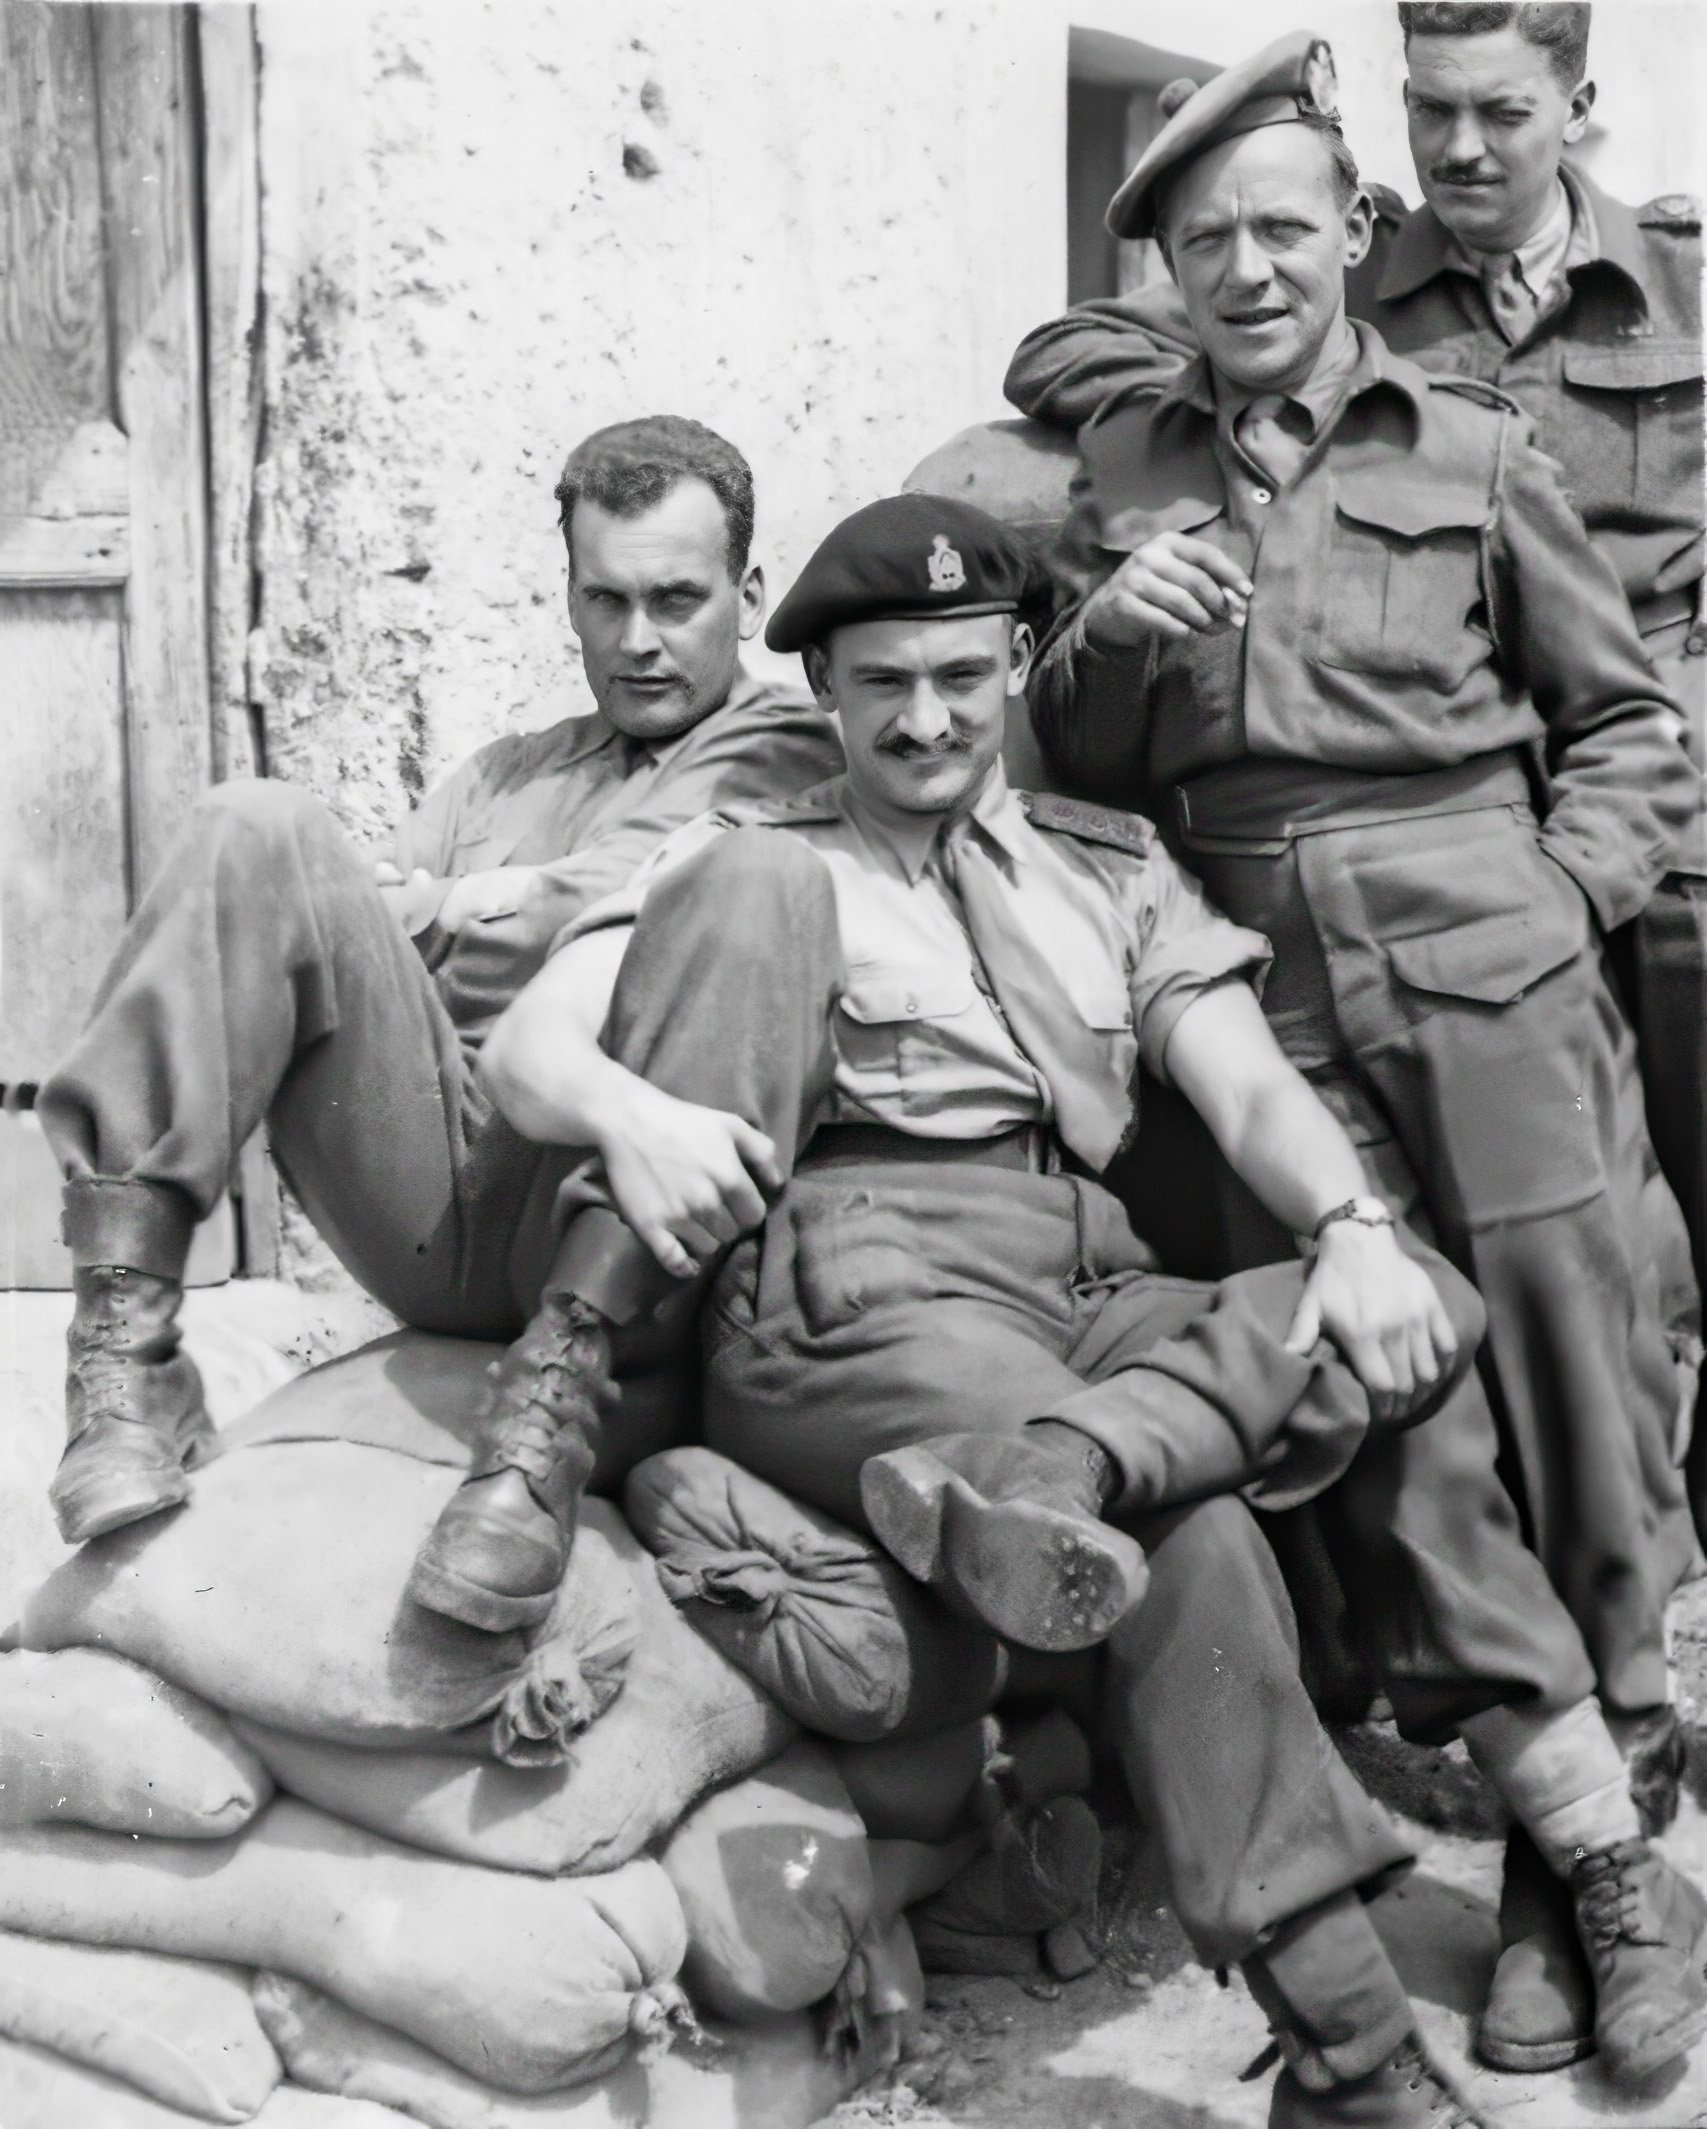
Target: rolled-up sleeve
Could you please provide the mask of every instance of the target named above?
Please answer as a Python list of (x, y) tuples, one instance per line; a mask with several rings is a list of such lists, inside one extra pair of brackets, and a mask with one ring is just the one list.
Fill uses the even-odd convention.
[(1215, 908), (1200, 885), (1159, 845), (1154, 847), (1133, 880), (1133, 915), (1139, 943), (1130, 978), (1134, 1028), (1142, 1062), (1157, 1080), (1167, 1081), (1164, 1059), (1168, 1042), (1183, 1012), (1204, 992), (1230, 981), (1246, 981), (1259, 995), (1273, 952), (1265, 936), (1233, 923)]

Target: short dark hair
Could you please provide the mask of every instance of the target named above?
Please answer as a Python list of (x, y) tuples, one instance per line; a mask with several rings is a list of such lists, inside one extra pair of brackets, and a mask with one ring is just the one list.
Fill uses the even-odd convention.
[(619, 517), (631, 518), (653, 509), (682, 478), (696, 478), (711, 488), (723, 508), (730, 578), (738, 580), (747, 567), (754, 527), (754, 495), (751, 468), (741, 452), (715, 432), (690, 418), (657, 414), (608, 426), (583, 439), (570, 453), (554, 492), (559, 506), (559, 523), (572, 558), (571, 519), (575, 503), (584, 498)]
[[(1320, 139), (1327, 153), (1334, 200), (1337, 210), (1343, 214), (1352, 204), (1361, 189), (1361, 176), (1354, 156), (1336, 124), (1310, 113), (1300, 112), (1298, 121)], [(1180, 170), (1168, 172), (1156, 189), (1153, 209), (1159, 241), (1165, 251), (1166, 241), (1162, 234), (1168, 194)]]
[(1556, 81), (1569, 94), (1587, 73), (1591, 10), (1590, 0), (1461, 0), (1399, 0), (1398, 13), (1406, 47), (1414, 35), (1463, 36), (1494, 33), (1514, 26), (1523, 38), (1545, 54)]

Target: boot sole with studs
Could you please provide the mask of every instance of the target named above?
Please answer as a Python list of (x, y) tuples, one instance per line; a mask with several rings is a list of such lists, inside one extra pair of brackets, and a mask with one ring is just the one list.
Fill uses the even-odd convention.
[(861, 1473), (861, 1500), (874, 1532), (898, 1563), (916, 1579), (944, 1590), (1002, 1637), (1041, 1653), (1069, 1653), (1095, 1645), (1141, 1600), (1149, 1577), (1142, 1551), (1134, 1540), (1112, 1527), (1022, 1500), (990, 1504), (924, 1447), (889, 1453), (868, 1463)]

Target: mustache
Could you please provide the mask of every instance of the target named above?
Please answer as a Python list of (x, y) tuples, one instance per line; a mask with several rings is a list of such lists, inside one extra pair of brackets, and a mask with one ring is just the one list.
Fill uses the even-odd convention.
[(923, 760), (940, 758), (970, 751), (970, 742), (959, 734), (951, 732), (932, 742), (919, 742), (899, 734), (878, 741), (876, 751), (902, 760)]
[(1433, 166), (1430, 171), (1431, 182), (1463, 186), (1490, 185), (1499, 182), (1498, 171), (1490, 173), (1478, 164), (1465, 165), (1448, 164)]

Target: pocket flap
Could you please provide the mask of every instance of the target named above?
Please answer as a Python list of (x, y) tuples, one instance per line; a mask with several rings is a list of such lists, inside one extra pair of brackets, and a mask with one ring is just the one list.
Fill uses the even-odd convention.
[(970, 974), (940, 968), (863, 970), (857, 967), (851, 971), (841, 999), (842, 1010), (861, 1025), (950, 1018), (970, 1009), (976, 989)]
[(1578, 896), (1579, 914), (1576, 922), (1562, 899), (1554, 906), (1510, 911), (1465, 922), (1443, 932), (1390, 943), (1388, 950), (1395, 971), (1411, 988), (1493, 1005), (1509, 1004), (1577, 954), (1588, 935), (1588, 905)]
[(1335, 502), (1340, 513), (1354, 522), (1368, 524), (1414, 539), (1443, 529), (1479, 529), (1491, 519), (1491, 505), (1485, 490), (1466, 484), (1414, 482), (1389, 465), (1340, 474), (1335, 481)]
[(1561, 350), (1563, 374), (1568, 383), (1592, 389), (1615, 391), (1645, 391), (1703, 378), (1703, 350), (1700, 342), (1691, 339), (1653, 338), (1596, 346), (1566, 344)]

